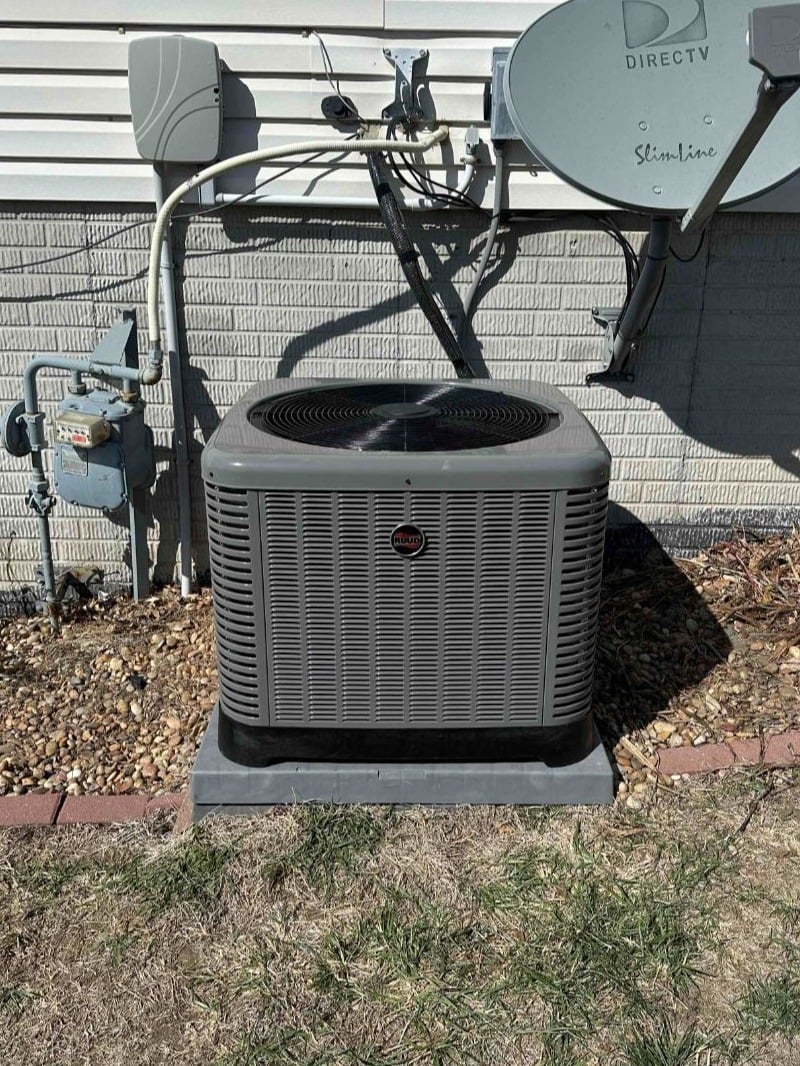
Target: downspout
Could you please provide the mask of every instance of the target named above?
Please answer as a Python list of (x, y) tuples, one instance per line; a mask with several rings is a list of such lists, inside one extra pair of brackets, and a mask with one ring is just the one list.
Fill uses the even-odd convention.
[[(190, 467), (183, 368), (179, 340), (171, 231), (170, 226), (164, 228), (160, 256), (160, 273), (165, 325), (165, 337), (170, 375), (173, 421), (173, 437), (176, 459), (179, 522), (180, 588), (182, 597), (190, 596), (192, 589), (191, 492)], [(160, 211), (166, 198), (162, 171), (154, 166), (153, 171), (156, 212)]]

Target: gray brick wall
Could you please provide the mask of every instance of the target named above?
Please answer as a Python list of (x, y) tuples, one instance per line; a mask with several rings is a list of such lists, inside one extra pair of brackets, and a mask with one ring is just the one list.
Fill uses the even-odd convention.
[[(475, 320), (474, 350), (493, 377), (541, 378), (563, 387), (594, 423), (614, 454), (614, 522), (647, 525), (676, 552), (686, 552), (741, 525), (767, 529), (793, 525), (800, 510), (800, 344), (800, 222), (793, 216), (738, 214), (717, 217), (700, 256), (691, 265), (671, 262), (664, 294), (638, 362), (636, 383), (619, 390), (584, 388), (585, 373), (600, 368), (604, 344), (589, 314), (590, 306), (618, 303), (624, 290), (621, 258), (613, 241), (581, 217), (511, 224), (503, 233)], [(195, 566), (201, 572), (208, 567), (198, 462), (200, 450), (222, 415), (253, 381), (278, 376), (450, 376), (449, 366), (413, 302), (375, 215), (246, 212), (235, 208), (218, 215), (175, 224), (181, 322), (188, 361), (187, 400), (192, 419)], [(149, 221), (150, 211), (32, 210), (20, 203), (0, 211), (0, 267), (13, 270), (0, 274), (0, 389), (3, 407), (19, 396), (23, 364), (35, 352), (88, 353), (125, 307), (137, 307), (144, 348), (144, 295), (149, 229), (144, 224), (89, 250), (85, 246), (129, 223)], [(455, 314), (469, 284), (484, 239), (481, 221), (462, 212), (408, 217), (425, 263), (448, 312)], [(59, 503), (52, 521), (57, 564), (90, 563), (102, 566), (110, 577), (126, 578), (126, 529), (109, 519)], [(176, 561), (177, 511), (174, 465), (171, 461), (169, 383), (165, 381), (147, 396), (158, 447), (159, 476), (151, 497), (151, 554), (159, 579), (171, 576)], [(34, 520), (24, 506), (27, 464), (0, 457), (0, 582), (30, 582), (37, 557)], [(43, 374), (42, 392), (46, 405), (63, 394), (65, 377)], [(76, 256), (18, 272), (17, 265), (78, 248)], [(645, 235), (640, 220), (622, 219), (637, 247)]]

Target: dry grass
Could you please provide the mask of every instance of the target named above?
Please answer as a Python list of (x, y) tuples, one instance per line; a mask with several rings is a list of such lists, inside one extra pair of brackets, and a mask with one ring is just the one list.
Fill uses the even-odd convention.
[(12, 1063), (215, 1063), (219, 1066), (290, 1063), (389, 1066), (442, 1063), (659, 1066), (765, 1063), (787, 1066), (800, 1060), (800, 849), (795, 806), (800, 776), (746, 773), (660, 795), (648, 812), (473, 808), (451, 811), (310, 807), (277, 811), (261, 819), (208, 822), (177, 839), (165, 819), (111, 830), (8, 831), (0, 837), (0, 1061)]

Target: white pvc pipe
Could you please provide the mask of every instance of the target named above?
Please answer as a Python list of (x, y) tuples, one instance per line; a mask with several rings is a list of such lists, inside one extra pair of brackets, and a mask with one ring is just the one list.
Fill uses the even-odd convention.
[(246, 153), (223, 160), (203, 169), (184, 182), (166, 199), (157, 216), (152, 236), (148, 282), (148, 324), (151, 353), (151, 363), (160, 365), (161, 337), (159, 318), (159, 280), (161, 253), (164, 232), (173, 211), (189, 191), (217, 176), (241, 166), (299, 154), (329, 152), (345, 153), (394, 152), (402, 150), (410, 154), (423, 152), (448, 138), (449, 128), (441, 125), (437, 130), (415, 142), (378, 139), (371, 139), (302, 141)]
[[(377, 209), (377, 202), (374, 196), (370, 197), (322, 196), (313, 194), (301, 195), (276, 194), (272, 195), (240, 195), (229, 193), (218, 193), (214, 199), (217, 204), (236, 204), (272, 207), (304, 207), (362, 209)], [(401, 200), (400, 207), (404, 210), (418, 211), (440, 209), (444, 206), (444, 202), (427, 196)], [(475, 175), (475, 157), (465, 157), (465, 168), (460, 181), (450, 191), (463, 195), (469, 190)]]

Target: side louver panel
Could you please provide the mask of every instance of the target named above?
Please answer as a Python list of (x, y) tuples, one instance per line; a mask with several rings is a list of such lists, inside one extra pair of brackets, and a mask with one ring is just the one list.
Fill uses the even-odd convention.
[(223, 709), (232, 716), (258, 721), (266, 690), (266, 674), (263, 650), (263, 632), (260, 562), (257, 558), (258, 549), (257, 530), (251, 526), (249, 495), (246, 491), (220, 488), (206, 483), (206, 505), (219, 675), (220, 699)]
[[(554, 492), (435, 492), (407, 493), (264, 492), (262, 536), (271, 726), (447, 727), (541, 725), (555, 496)], [(392, 550), (389, 538), (396, 525), (411, 522), (428, 538), (424, 553), (405, 559)]]
[(551, 717), (545, 711), (545, 725), (578, 719), (590, 711), (592, 698), (608, 502), (607, 485), (596, 489), (567, 491), (561, 539), (557, 536), (555, 573), (561, 577), (554, 591), (554, 608), (551, 626), (550, 668), (546, 701)]

